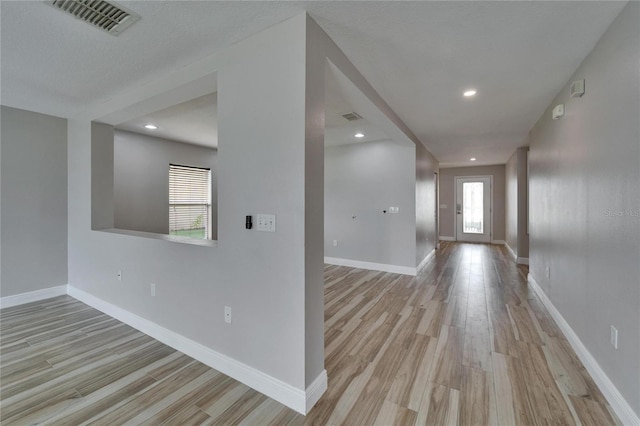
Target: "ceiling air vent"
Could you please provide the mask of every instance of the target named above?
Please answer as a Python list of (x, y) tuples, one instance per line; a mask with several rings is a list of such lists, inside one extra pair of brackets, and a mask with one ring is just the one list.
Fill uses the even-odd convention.
[(349, 121), (355, 121), (363, 118), (358, 114), (354, 112), (350, 112), (352, 113), (349, 113), (342, 115), (342, 117)]
[(117, 36), (140, 19), (140, 16), (130, 10), (115, 3), (101, 0), (55, 0), (45, 2), (55, 8), (67, 13), (104, 31), (115, 36)]

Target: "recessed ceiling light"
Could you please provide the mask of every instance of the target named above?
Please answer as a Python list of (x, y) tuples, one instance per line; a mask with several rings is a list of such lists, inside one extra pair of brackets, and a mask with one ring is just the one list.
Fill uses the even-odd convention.
[(157, 129), (158, 127), (152, 124), (148, 124), (144, 126), (146, 129), (153, 130)]
[(476, 161), (476, 159), (477, 158), (474, 157), (470, 158), (470, 161)]
[(471, 89), (467, 90), (462, 94), (466, 97), (471, 97), (476, 95), (477, 91), (474, 89)]
[(359, 138), (363, 138), (365, 135), (363, 133), (359, 132), (355, 134), (354, 137)]

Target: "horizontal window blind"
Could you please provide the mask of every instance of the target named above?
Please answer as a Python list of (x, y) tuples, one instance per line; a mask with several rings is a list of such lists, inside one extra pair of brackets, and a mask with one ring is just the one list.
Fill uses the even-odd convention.
[(210, 169), (170, 164), (169, 169), (169, 228), (170, 234), (204, 239), (209, 239), (211, 235), (210, 229), (211, 217), (211, 173)]

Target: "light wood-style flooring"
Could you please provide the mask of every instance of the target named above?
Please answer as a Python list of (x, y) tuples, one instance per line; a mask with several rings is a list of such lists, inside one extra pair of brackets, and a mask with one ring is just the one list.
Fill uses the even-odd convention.
[(329, 389), (306, 418), (242, 384), (67, 296), (1, 310), (0, 424), (113, 425), (123, 424), (166, 425), (216, 424), (221, 425), (518, 425), (617, 425), (616, 416), (535, 294), (526, 286), (526, 268), (516, 266), (503, 247), (492, 245), (444, 243), (437, 256), (415, 277), (334, 266), (325, 266), (325, 365), (329, 378)]

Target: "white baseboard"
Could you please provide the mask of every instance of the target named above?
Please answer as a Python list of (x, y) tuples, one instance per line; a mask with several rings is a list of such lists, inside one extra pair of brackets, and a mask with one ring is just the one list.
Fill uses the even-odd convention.
[(500, 245), (507, 245), (505, 241), (503, 240), (491, 240), (491, 244)]
[(62, 285), (53, 287), (20, 294), (2, 297), (0, 299), (0, 309), (2, 309), (51, 298), (67, 294), (67, 285)]
[(313, 407), (318, 401), (327, 389), (328, 383), (328, 379), (326, 370), (323, 370), (311, 384), (307, 387), (305, 392), (306, 398), (305, 411), (301, 413), (306, 415)]
[(430, 252), (427, 255), (421, 262), (418, 266), (417, 269), (417, 271), (419, 271), (426, 266), (426, 265), (435, 255), (435, 249)]
[(517, 264), (529, 265), (529, 258), (523, 257), (518, 257), (516, 253), (507, 243), (503, 241), (502, 243), (503, 243)]
[(528, 280), (529, 284), (541, 300), (565, 336), (591, 376), (609, 403), (623, 425), (640, 425), (640, 417), (633, 410), (584, 345), (578, 336), (558, 311), (531, 274), (528, 274)]
[[(439, 236), (439, 240), (442, 241), (450, 241), (454, 242), (457, 241), (455, 237), (447, 236)], [(506, 244), (504, 240), (491, 240), (491, 244), (505, 245)]]
[(110, 303), (72, 286), (68, 286), (67, 291), (69, 295), (134, 328), (173, 348), (182, 352), (207, 365), (235, 379), (302, 414), (306, 414), (317, 401), (327, 388), (327, 375), (325, 369), (318, 377), (306, 390), (301, 390), (256, 369), (215, 351), (203, 345)]
[(328, 257), (324, 257), (324, 263), (334, 265), (343, 266), (371, 270), (394, 273), (415, 276), (417, 275), (417, 268), (413, 267), (400, 266), (396, 265), (384, 264), (360, 261), (348, 259)]

